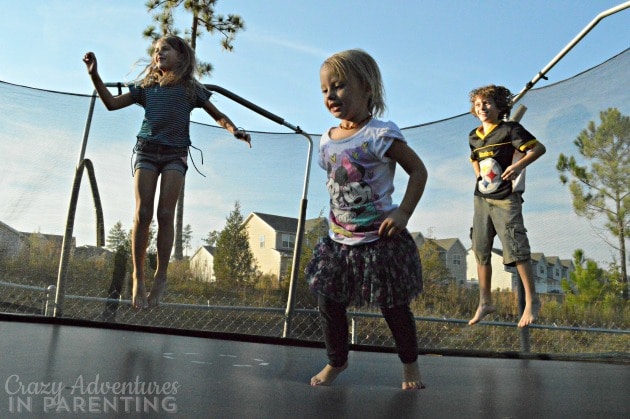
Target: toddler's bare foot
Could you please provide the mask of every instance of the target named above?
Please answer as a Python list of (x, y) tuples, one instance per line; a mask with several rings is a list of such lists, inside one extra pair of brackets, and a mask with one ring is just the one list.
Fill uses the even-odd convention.
[(477, 310), (475, 315), (468, 323), (469, 325), (473, 325), (477, 323), (482, 320), (485, 316), (492, 313), (496, 311), (496, 308), (491, 304), (480, 304)]
[(333, 381), (337, 378), (337, 376), (347, 368), (348, 364), (347, 361), (343, 366), (339, 367), (333, 367), (328, 363), (318, 374), (311, 378), (310, 382), (311, 386), (327, 386), (331, 385)]
[(409, 364), (403, 364), (403, 375), (402, 390), (415, 390), (424, 389), (425, 387), (421, 380), (421, 376), (417, 361)]
[(134, 277), (133, 279), (132, 294), (132, 307), (135, 309), (143, 309), (148, 307), (148, 302), (147, 295), (145, 287), (145, 284), (143, 280), (141, 281)]
[(158, 307), (161, 300), (165, 291), (167, 282), (166, 278), (159, 278), (155, 277), (150, 293), (148, 295), (148, 307)]
[(518, 324), (518, 327), (525, 327), (533, 323), (537, 319), (541, 306), (540, 299), (535, 299), (532, 304), (526, 304), (525, 308), (524, 308), (522, 316)]

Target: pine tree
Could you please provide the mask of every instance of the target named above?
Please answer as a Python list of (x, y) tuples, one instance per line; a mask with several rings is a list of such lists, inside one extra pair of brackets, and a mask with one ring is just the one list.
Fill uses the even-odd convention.
[(190, 249), (193, 235), (193, 231), (191, 225), (187, 224), (184, 229), (182, 235), (183, 248), (186, 250)]
[(122, 295), (131, 251), (131, 232), (126, 232), (123, 228), (123, 224), (119, 221), (109, 230), (106, 242), (108, 248), (114, 252), (114, 263), (111, 282), (107, 293), (108, 299), (101, 317), (105, 321), (114, 321), (119, 307), (119, 299)]
[[(615, 108), (600, 112), (601, 125), (596, 126), (594, 121), (589, 122), (588, 127), (581, 132), (574, 143), (587, 165), (580, 166), (574, 156), (559, 155), (557, 166), (563, 184), (569, 183), (569, 189), (573, 198), (573, 206), (576, 214), (591, 219), (601, 215), (605, 220), (604, 226), (618, 241), (616, 245), (611, 243), (608, 244), (619, 252), (619, 264), (623, 298), (628, 300), (628, 287), (626, 241), (630, 234), (630, 117), (624, 116)], [(565, 173), (569, 174), (572, 178), (570, 182)]]
[(604, 271), (598, 267), (597, 262), (585, 258), (582, 249), (577, 249), (574, 253), (574, 261), (575, 271), (571, 273), (571, 281), (563, 280), (562, 287), (567, 296), (566, 300), (568, 304), (583, 308), (598, 302), (604, 300), (607, 292), (606, 280), (606, 275)]
[(225, 285), (239, 285), (246, 284), (252, 281), (256, 273), (255, 259), (249, 245), (249, 235), (243, 223), (244, 219), (240, 211), (240, 204), (236, 200), (234, 208), (226, 219), (226, 223), (225, 227), (219, 234), (216, 243), (216, 248), (214, 258), (214, 271), (218, 283)]
[(121, 248), (129, 253), (131, 248), (130, 241), (130, 234), (123, 229), (123, 224), (119, 221), (109, 230), (106, 240), (107, 248), (113, 251), (116, 251)]

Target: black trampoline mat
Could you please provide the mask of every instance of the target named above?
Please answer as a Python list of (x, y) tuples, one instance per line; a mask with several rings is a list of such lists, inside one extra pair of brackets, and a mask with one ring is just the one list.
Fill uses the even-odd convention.
[(419, 361), (426, 389), (419, 391), (400, 391), (402, 366), (394, 353), (351, 351), (348, 368), (331, 387), (311, 387), (308, 380), (326, 364), (325, 352), (322, 348), (116, 329), (9, 319), (0, 320), (1, 385), (0, 417), (116, 417), (213, 418), (578, 418), (630, 418), (630, 366), (623, 364), (542, 360), (422, 355)]

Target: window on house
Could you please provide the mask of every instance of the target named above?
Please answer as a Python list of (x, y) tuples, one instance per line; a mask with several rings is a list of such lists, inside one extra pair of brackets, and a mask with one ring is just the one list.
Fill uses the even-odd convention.
[(260, 248), (264, 248), (265, 246), (265, 236), (263, 235), (262, 234), (259, 238)]
[(461, 265), (461, 255), (459, 254), (455, 254), (453, 255), (452, 256), (452, 264), (455, 265)]
[(295, 235), (289, 234), (282, 234), (282, 248), (293, 248), (295, 243)]

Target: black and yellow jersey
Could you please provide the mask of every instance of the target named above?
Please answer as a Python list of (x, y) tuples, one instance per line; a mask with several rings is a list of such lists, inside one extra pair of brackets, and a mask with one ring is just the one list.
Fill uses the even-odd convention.
[(501, 179), (502, 172), (515, 161), (515, 153), (524, 153), (535, 146), (537, 139), (521, 125), (517, 122), (511, 121), (501, 121), (487, 133), (483, 133), (480, 127), (471, 131), (469, 135), (469, 145), (471, 150), (470, 161), (478, 161), (481, 169), (480, 176), (475, 188), (475, 195), (496, 199), (503, 199), (513, 192), (511, 181), (505, 181)]

